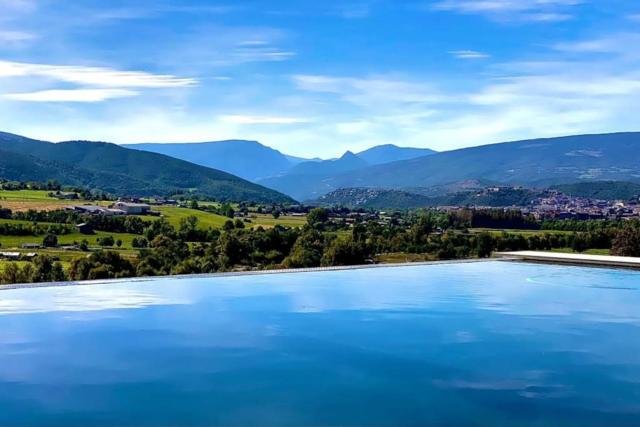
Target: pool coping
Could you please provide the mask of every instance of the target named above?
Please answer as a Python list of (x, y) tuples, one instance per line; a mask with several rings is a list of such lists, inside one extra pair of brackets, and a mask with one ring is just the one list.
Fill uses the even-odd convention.
[(580, 266), (620, 268), (640, 270), (640, 258), (634, 257), (627, 257), (604, 255), (593, 255), (566, 253), (531, 251), (518, 251), (514, 252), (498, 252), (493, 255), (498, 259), (525, 262), (533, 262), (549, 264), (555, 264)]
[(417, 266), (425, 266), (449, 264), (464, 264), (471, 263), (504, 261), (509, 259), (508, 258), (484, 258), (453, 260), (431, 261), (400, 263), (378, 264), (370, 264), (347, 266), (320, 267), (264, 270), (242, 271), (235, 271), (229, 272), (173, 275), (134, 277), (126, 278), (95, 280), (52, 282), (24, 283), (14, 284), (4, 284), (0, 285), (0, 292), (4, 290), (9, 290), (35, 288), (60, 287), (81, 286), (124, 283), (147, 282), (162, 280), (177, 280), (193, 278), (205, 279), (210, 278), (218, 278), (244, 276), (286, 274), (313, 272), (323, 272), (353, 270), (371, 269), (380, 268), (393, 268)]

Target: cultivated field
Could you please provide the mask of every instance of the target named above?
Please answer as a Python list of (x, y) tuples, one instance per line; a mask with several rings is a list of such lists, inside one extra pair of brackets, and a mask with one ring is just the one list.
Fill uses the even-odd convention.
[(62, 200), (54, 198), (48, 196), (49, 191), (33, 190), (22, 190), (16, 191), (0, 190), (0, 207), (11, 209), (13, 211), (17, 212), (31, 210), (53, 210), (60, 209), (65, 206), (78, 201)]

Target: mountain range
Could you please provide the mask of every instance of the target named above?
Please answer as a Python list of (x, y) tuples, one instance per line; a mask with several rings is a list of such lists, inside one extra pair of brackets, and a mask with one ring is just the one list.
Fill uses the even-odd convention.
[(269, 203), (293, 203), (291, 198), (280, 193), (222, 171), (197, 165), (164, 155), (125, 148), (117, 145), (103, 142), (75, 141), (56, 143), (36, 140), (8, 133), (0, 133), (0, 178), (24, 181), (45, 181), (53, 179), (65, 185), (79, 185), (101, 190), (118, 195), (135, 195), (140, 196), (165, 195), (178, 193), (199, 194), (220, 200), (241, 201), (251, 201)]
[(238, 176), (251, 181), (276, 175), (289, 169), (299, 163), (307, 160), (284, 155), (279, 151), (261, 144), (256, 141), (238, 140), (227, 140), (223, 141), (195, 143), (159, 143), (123, 144), (122, 146), (127, 148), (162, 154), (210, 168), (218, 169)]
[[(55, 144), (0, 132), (0, 178), (34, 180), (56, 179), (62, 183), (88, 186), (117, 194), (146, 195), (185, 192), (198, 193), (221, 200), (241, 200), (267, 202), (285, 202), (314, 200), (338, 189), (363, 188), (392, 190), (432, 198), (451, 193), (473, 191), (488, 185), (519, 185), (534, 189), (560, 185), (609, 181), (628, 182), (624, 191), (633, 192), (636, 184), (640, 184), (640, 132), (569, 136), (508, 142), (440, 152), (430, 150), (383, 145), (355, 153), (348, 151), (340, 158), (325, 160), (292, 157), (254, 141), (234, 140), (202, 143), (117, 145), (101, 142), (74, 141)], [(610, 192), (608, 184), (604, 189), (573, 187), (572, 191), (587, 191)], [(409, 199), (407, 195), (391, 194), (392, 199)], [(619, 195), (622, 188), (618, 185), (614, 192)]]
[(336, 189), (362, 187), (403, 190), (416, 187), (427, 188), (471, 180), (480, 180), (497, 184), (507, 184), (541, 188), (556, 184), (610, 180), (617, 181), (640, 182), (640, 133), (625, 133), (582, 135), (519, 141), (487, 145), (442, 152), (416, 158), (361, 168), (339, 174), (299, 176), (295, 179), (279, 178), (259, 181), (264, 185), (290, 195), (299, 200), (315, 199)]
[(256, 141), (238, 140), (225, 140), (212, 142), (190, 143), (153, 143), (123, 144), (124, 147), (163, 154), (204, 166), (222, 170), (255, 182), (287, 181), (292, 175), (294, 180), (301, 175), (334, 175), (358, 169), (395, 161), (410, 159), (435, 153), (431, 149), (402, 147), (391, 144), (376, 146), (355, 154), (348, 151), (339, 159), (322, 160), (317, 158), (307, 159), (287, 155)]

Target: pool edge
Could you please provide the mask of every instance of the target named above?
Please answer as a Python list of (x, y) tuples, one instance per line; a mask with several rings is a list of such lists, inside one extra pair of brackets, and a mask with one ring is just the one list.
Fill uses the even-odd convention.
[(282, 269), (212, 273), (136, 277), (98, 280), (30, 283), (8, 284), (0, 284), (0, 291), (9, 290), (35, 288), (79, 286), (85, 286), (105, 284), (111, 284), (155, 281), (160, 279), (167, 280), (177, 280), (193, 278), (216, 278), (242, 276), (286, 274), (313, 272), (324, 272), (382, 268), (394, 268), (416, 266), (424, 266), (450, 264), (462, 264), (484, 262), (509, 261), (516, 261), (505, 256), (499, 258), (492, 258), (453, 260), (432, 261), (401, 263), (379, 264), (369, 264), (349, 266), (316, 267), (310, 268)]

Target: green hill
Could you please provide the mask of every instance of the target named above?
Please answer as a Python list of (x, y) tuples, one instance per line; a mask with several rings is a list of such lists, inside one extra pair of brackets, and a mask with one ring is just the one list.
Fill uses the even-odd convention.
[(278, 192), (250, 182), (225, 172), (193, 164), (164, 155), (124, 148), (117, 145), (103, 142), (73, 141), (54, 144), (5, 133), (0, 133), (0, 176), (7, 179), (27, 181), (43, 181), (54, 179), (65, 185), (80, 185), (105, 191), (118, 195), (133, 195), (144, 196), (180, 193), (200, 194), (220, 200), (239, 201), (250, 201), (270, 203), (288, 203), (294, 200)]
[(495, 207), (526, 206), (540, 196), (540, 192), (532, 190), (516, 188), (501, 189), (495, 192), (487, 190), (458, 192), (439, 196), (427, 196), (407, 191), (372, 188), (345, 188), (333, 191), (309, 203), (313, 205), (328, 206), (344, 206), (352, 208), (383, 209), (411, 209), (425, 207), (450, 206), (480, 206)]

